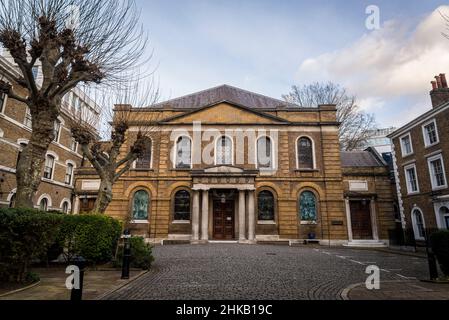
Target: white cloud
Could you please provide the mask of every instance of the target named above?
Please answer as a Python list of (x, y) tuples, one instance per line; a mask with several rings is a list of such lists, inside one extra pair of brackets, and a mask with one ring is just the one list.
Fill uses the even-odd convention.
[(339, 50), (323, 54), (317, 57), (304, 60), (299, 69), (297, 77), (300, 82), (321, 81), (327, 79), (342, 84), (359, 97), (360, 104), (363, 108), (374, 112), (378, 109), (382, 109), (388, 100), (406, 96), (410, 96), (420, 94), (427, 95), (431, 88), (430, 82), (436, 74), (449, 72), (449, 41), (441, 33), (446, 31), (444, 21), (441, 16), (440, 12), (449, 13), (449, 6), (441, 6), (429, 15), (424, 17), (414, 28), (410, 28), (406, 23), (394, 20), (386, 21), (381, 29), (364, 35), (354, 43)]

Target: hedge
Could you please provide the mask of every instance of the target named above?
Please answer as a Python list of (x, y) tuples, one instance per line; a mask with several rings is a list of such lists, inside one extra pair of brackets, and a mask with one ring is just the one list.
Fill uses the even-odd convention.
[(432, 249), (436, 256), (441, 269), (445, 276), (449, 276), (449, 231), (439, 231), (432, 234), (430, 238)]
[[(150, 244), (146, 243), (143, 237), (134, 237), (134, 236), (129, 239), (130, 243), (131, 251), (130, 266), (134, 268), (139, 268), (145, 270), (149, 270), (154, 259), (152, 255), (152, 248)], [(116, 267), (121, 267), (123, 259), (123, 244), (119, 246), (115, 263), (114, 263)]]
[(31, 262), (39, 260), (54, 259), (63, 251), (68, 262), (73, 256), (80, 255), (93, 264), (111, 261), (116, 251), (117, 244), (121, 233), (121, 223), (112, 218), (102, 215), (91, 214), (85, 215), (65, 215), (53, 213), (42, 212), (30, 209), (12, 209), (0, 208), (0, 280), (22, 282), (26, 280), (28, 268)]

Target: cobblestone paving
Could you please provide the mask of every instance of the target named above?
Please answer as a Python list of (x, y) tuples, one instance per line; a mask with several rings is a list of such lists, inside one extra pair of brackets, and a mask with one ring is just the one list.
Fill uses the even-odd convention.
[(368, 265), (377, 265), (382, 269), (381, 281), (423, 278), (427, 275), (427, 265), (425, 259), (414, 257), (374, 251), (321, 247), (297, 247), (258, 245), (211, 244), (209, 245), (199, 245), (159, 246), (153, 249), (156, 260), (152, 271), (105, 298), (113, 300), (121, 299), (144, 300), (203, 300), (207, 299), (220, 300), (273, 299), (290, 300), (307, 299), (318, 300), (341, 299), (340, 295), (343, 289), (355, 283), (365, 282), (368, 275), (364, 273)]

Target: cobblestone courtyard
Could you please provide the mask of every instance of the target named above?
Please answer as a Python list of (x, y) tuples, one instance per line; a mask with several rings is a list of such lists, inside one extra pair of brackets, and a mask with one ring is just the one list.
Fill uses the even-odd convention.
[(381, 281), (421, 279), (427, 277), (427, 261), (423, 258), (376, 251), (321, 247), (297, 247), (258, 245), (254, 246), (227, 244), (158, 246), (153, 249), (156, 260), (153, 270), (138, 279), (106, 297), (106, 299), (190, 300), (219, 299), (253, 299), (257, 300), (270, 299), (341, 299), (341, 294), (344, 289), (353, 284), (364, 282), (368, 276), (365, 272), (367, 265), (378, 265), (381, 269)]

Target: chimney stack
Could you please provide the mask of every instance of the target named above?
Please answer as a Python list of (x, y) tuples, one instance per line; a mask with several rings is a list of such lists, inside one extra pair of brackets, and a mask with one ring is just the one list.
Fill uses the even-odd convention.
[(442, 73), (436, 76), (435, 77), (435, 81), (431, 81), (432, 86), (432, 90), (430, 93), (433, 108), (435, 108), (441, 105), (449, 102), (449, 92), (448, 83), (446, 77), (444, 73)]

